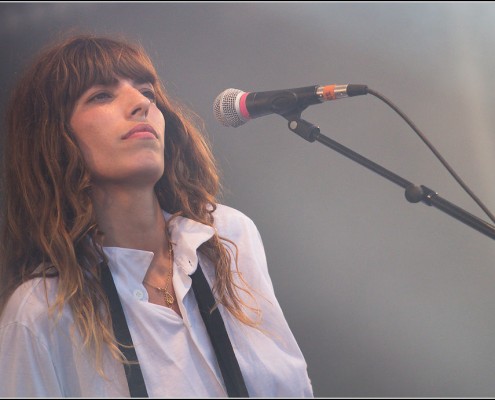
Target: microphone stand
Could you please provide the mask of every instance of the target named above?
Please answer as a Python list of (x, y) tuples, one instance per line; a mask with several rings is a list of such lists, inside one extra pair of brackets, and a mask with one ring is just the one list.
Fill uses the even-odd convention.
[(429, 206), (433, 206), (489, 237), (495, 240), (495, 227), (464, 210), (439, 196), (437, 192), (423, 185), (418, 186), (412, 183), (392, 172), (331, 139), (321, 133), (318, 127), (300, 118), (300, 112), (296, 113), (281, 115), (289, 121), (288, 128), (293, 132), (310, 142), (317, 141), (362, 165), (405, 189), (405, 196), (408, 201), (412, 203), (422, 202)]

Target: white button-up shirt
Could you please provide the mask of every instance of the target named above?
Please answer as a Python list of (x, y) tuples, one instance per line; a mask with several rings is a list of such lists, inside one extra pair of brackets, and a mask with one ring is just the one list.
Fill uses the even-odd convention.
[[(241, 293), (242, 299), (261, 310), (262, 322), (259, 329), (249, 327), (236, 320), (223, 306), (219, 307), (250, 396), (255, 397), (312, 397), (312, 390), (304, 358), (289, 328), (276, 299), (268, 271), (263, 246), (257, 229), (252, 221), (237, 210), (220, 205), (214, 213), (215, 229), (183, 217), (173, 218), (169, 224), (171, 239), (174, 244), (173, 284), (182, 318), (171, 309), (148, 302), (148, 294), (142, 282), (154, 255), (149, 251), (112, 247), (104, 248), (126, 318), (146, 385), (149, 397), (227, 397), (225, 387), (212, 345), (198, 309), (192, 288), (190, 275), (195, 271), (199, 262), (210, 285), (214, 283), (215, 271), (208, 259), (197, 252), (198, 247), (212, 236), (216, 229), (220, 237), (232, 240), (238, 246), (238, 268), (252, 290), (256, 303), (245, 293)], [(129, 393), (123, 366), (106, 352), (102, 363), (107, 380), (96, 372), (94, 354), (83, 347), (78, 333), (73, 331), (73, 317), (69, 307), (65, 307), (57, 325), (48, 316), (47, 302), (53, 301), (56, 294), (57, 278), (46, 279), (46, 288), (40, 277), (22, 284), (12, 296), (0, 320), (0, 396), (47, 397), (128, 397)], [(167, 221), (171, 216), (164, 212)]]

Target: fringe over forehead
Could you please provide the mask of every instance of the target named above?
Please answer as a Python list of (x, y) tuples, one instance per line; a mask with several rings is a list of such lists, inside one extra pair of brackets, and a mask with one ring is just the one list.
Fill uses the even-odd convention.
[(87, 89), (96, 84), (115, 84), (119, 78), (126, 78), (141, 83), (149, 82), (154, 86), (157, 80), (156, 71), (147, 55), (141, 48), (107, 38), (101, 38), (90, 36), (79, 36), (66, 42), (47, 56), (52, 58), (52, 65), (51, 78), (54, 91), (59, 93), (56, 100), (61, 100), (65, 106), (69, 106), (69, 113), (78, 99)]

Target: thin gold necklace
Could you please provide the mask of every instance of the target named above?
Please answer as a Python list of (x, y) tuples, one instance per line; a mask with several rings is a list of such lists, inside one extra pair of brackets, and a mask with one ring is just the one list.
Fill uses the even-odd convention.
[(158, 287), (151, 285), (148, 281), (144, 281), (142, 282), (146, 284), (162, 293), (165, 303), (165, 304), (168, 308), (172, 308), (173, 305), (175, 301), (175, 299), (171, 292), (168, 289), (169, 284), (168, 284), (172, 275), (173, 263), (173, 248), (171, 243), (169, 239), (169, 244), (168, 242), (169, 247), (170, 269), (166, 279), (165, 286), (164, 288)]

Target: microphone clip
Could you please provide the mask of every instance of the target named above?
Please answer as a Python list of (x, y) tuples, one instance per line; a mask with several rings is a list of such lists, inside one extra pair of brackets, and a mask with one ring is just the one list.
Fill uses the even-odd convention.
[(317, 126), (301, 118), (301, 113), (297, 113), (293, 115), (284, 115), (282, 116), (288, 120), (288, 126), (289, 130), (290, 130), (309, 142), (313, 142), (317, 139), (320, 134), (320, 128)]

